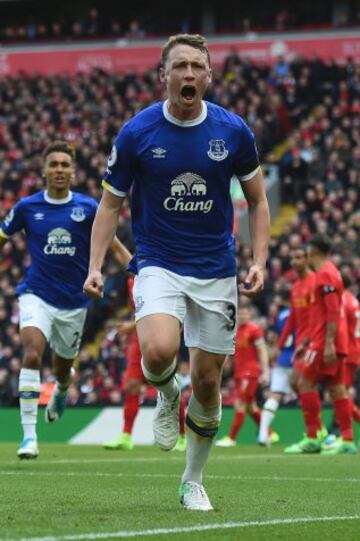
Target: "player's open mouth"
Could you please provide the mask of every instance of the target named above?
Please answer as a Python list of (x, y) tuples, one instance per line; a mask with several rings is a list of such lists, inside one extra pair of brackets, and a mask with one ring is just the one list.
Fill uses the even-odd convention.
[(191, 101), (193, 100), (196, 94), (196, 90), (194, 86), (188, 85), (186, 85), (182, 87), (181, 91), (181, 95), (185, 100), (190, 102)]

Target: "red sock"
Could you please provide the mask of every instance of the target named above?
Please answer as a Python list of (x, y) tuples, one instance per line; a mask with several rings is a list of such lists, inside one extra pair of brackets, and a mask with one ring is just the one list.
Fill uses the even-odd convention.
[(353, 441), (354, 437), (352, 422), (352, 405), (350, 399), (346, 397), (335, 401), (334, 404), (334, 408), (336, 417), (339, 427), (340, 433), (343, 439), (347, 441)]
[(321, 429), (322, 425), (321, 420), (321, 404), (319, 394), (317, 391), (308, 391), (310, 392), (301, 393), (299, 397), (301, 406), (303, 412), (306, 429), (307, 436), (310, 438), (317, 438), (317, 431)]
[(360, 410), (353, 401), (352, 404), (352, 410), (353, 420), (354, 420), (358, 423), (360, 423)]
[(245, 412), (238, 411), (235, 414), (231, 428), (230, 434), (229, 436), (232, 440), (236, 440), (237, 435), (244, 421), (245, 417)]
[(186, 435), (185, 434), (185, 400), (182, 396), (180, 400), (179, 415), (179, 434), (182, 436)]
[(135, 394), (126, 394), (124, 401), (124, 427), (123, 431), (129, 434), (132, 434), (133, 425), (139, 409), (140, 401), (139, 395)]
[(261, 414), (259, 410), (256, 410), (251, 413), (251, 416), (255, 423), (259, 426), (260, 424)]

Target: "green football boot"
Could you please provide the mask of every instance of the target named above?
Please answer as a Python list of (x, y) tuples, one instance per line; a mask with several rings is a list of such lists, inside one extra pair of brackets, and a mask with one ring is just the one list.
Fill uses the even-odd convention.
[(178, 440), (175, 446), (172, 450), (175, 451), (183, 452), (186, 451), (186, 446), (187, 444), (185, 435), (179, 435)]
[(327, 429), (326, 426), (322, 425), (321, 429), (317, 431), (317, 437), (321, 443), (325, 441), (329, 434)]
[(104, 449), (113, 450), (124, 450), (128, 451), (133, 450), (134, 446), (134, 445), (131, 434), (125, 433), (123, 433), (120, 437), (115, 439), (111, 441), (105, 442), (103, 444)]
[(285, 448), (284, 451), (287, 454), (315, 454), (321, 452), (321, 445), (320, 441), (316, 438), (310, 438), (305, 436), (301, 441)]
[(340, 454), (358, 454), (358, 449), (353, 441), (346, 441), (339, 437), (330, 445), (325, 448), (323, 448), (321, 454), (326, 456), (330, 456)]

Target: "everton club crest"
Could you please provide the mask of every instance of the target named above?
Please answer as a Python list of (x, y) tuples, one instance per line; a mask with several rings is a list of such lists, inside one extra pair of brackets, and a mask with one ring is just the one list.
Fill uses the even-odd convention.
[(70, 216), (72, 220), (73, 220), (76, 222), (80, 222), (84, 220), (85, 220), (86, 217), (84, 209), (81, 207), (77, 207), (73, 208)]
[(219, 161), (225, 160), (229, 153), (225, 146), (225, 141), (221, 139), (219, 140), (215, 140), (213, 139), (209, 141), (209, 145), (210, 147), (207, 153), (208, 155), (212, 160)]

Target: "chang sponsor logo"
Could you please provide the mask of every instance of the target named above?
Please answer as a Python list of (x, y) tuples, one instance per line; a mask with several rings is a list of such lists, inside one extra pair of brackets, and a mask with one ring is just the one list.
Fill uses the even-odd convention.
[(207, 193), (207, 188), (206, 181), (200, 176), (191, 172), (187, 172), (178, 176), (171, 182), (170, 191), (170, 197), (167, 197), (164, 201), (164, 208), (169, 211), (186, 212), (199, 212), (206, 213), (210, 212), (213, 206), (213, 199), (204, 199)]
[(76, 246), (71, 246), (72, 240), (71, 233), (62, 228), (55, 228), (48, 233), (47, 243), (44, 248), (44, 253), (47, 255), (65, 255), (74, 256), (76, 252)]

